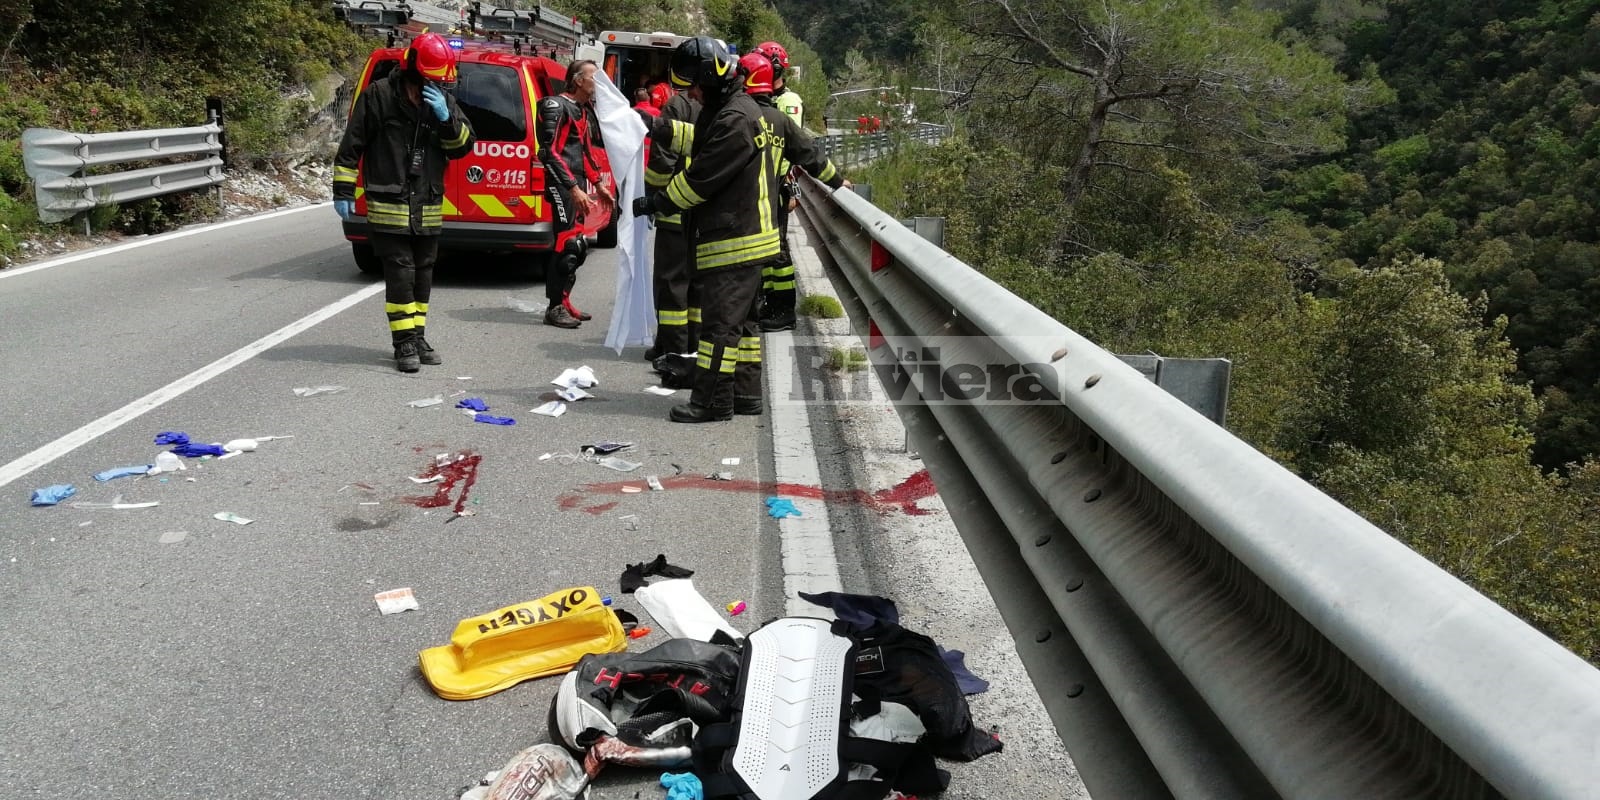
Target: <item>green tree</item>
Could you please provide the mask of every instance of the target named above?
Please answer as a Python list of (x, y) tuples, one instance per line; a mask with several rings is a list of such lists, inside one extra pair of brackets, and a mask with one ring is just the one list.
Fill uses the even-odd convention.
[(1174, 0), (1164, 3), (1051, 1), (1026, 5), (1013, 0), (980, 0), (964, 5), (961, 16), (979, 43), (972, 60), (972, 86), (997, 112), (1017, 120), (1035, 142), (1024, 151), (1035, 160), (1065, 161), (1070, 165), (1054, 193), (1065, 206), (1056, 246), (1062, 253), (1091, 252), (1100, 246), (1080, 233), (1078, 208), (1091, 193), (1101, 193), (1109, 203), (1150, 204), (1165, 189), (1155, 177), (1165, 168), (1230, 183), (1253, 162), (1330, 150), (1341, 146), (1344, 113), (1382, 96), (1378, 86), (1340, 79), (1328, 59), (1293, 38), (1279, 37), (1277, 17), (1240, 6), (1226, 8), (1207, 0)]

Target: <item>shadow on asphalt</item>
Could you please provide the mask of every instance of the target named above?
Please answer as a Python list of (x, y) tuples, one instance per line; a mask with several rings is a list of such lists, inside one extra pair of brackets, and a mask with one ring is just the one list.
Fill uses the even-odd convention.
[[(318, 345), (281, 345), (267, 350), (256, 357), (261, 360), (287, 362), (303, 361), (330, 364), (353, 364), (358, 365), (393, 364), (393, 348), (360, 346), (349, 344), (322, 344)], [(375, 323), (374, 330), (381, 333), (380, 322)]]

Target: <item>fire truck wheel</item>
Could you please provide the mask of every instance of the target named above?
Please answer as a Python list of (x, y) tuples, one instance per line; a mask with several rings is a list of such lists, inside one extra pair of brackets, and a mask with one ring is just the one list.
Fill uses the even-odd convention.
[(352, 243), (352, 253), (357, 266), (361, 273), (368, 275), (376, 275), (381, 276), (383, 272), (383, 266), (381, 261), (376, 255), (370, 244)]

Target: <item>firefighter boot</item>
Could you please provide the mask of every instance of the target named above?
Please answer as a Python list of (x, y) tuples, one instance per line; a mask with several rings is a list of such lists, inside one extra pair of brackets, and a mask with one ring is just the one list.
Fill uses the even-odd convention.
[(417, 340), (412, 331), (397, 331), (394, 335), (394, 355), (398, 371), (405, 373), (415, 373), (419, 371), (421, 363), (419, 356)]
[(414, 329), (417, 353), (420, 364), (425, 365), (442, 365), (442, 358), (425, 338), (425, 329), (422, 325)]
[(669, 417), (672, 422), (685, 423), (696, 423), (732, 420), (734, 410), (728, 409), (719, 410), (691, 402), (685, 404), (681, 404), (672, 408)]
[(763, 414), (763, 401), (761, 397), (757, 397), (735, 396), (733, 410), (736, 415), (741, 415), (754, 416)]

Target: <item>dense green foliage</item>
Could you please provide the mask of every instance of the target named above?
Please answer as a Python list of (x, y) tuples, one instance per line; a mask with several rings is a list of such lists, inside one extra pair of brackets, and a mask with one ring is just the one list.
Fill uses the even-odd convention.
[[(19, 133), (30, 126), (90, 132), (197, 125), (205, 121), (205, 97), (221, 96), (228, 116), (230, 145), (240, 160), (272, 159), (309, 111), (284, 93), (346, 65), (362, 53), (360, 40), (335, 22), (327, 4), (308, 0), (109, 0), (90, 4), (57, 0), (0, 0), (0, 217), (0, 256), (8, 253), (9, 233), (32, 227), (33, 209), (17, 199), (31, 195), (21, 161)], [(120, 216), (123, 224), (142, 231), (195, 197), (179, 197), (148, 201)], [(99, 223), (118, 219), (115, 212), (94, 215)]]
[[(1169, 18), (1151, 20), (1135, 0), (951, 1), (933, 5), (947, 15), (922, 31), (908, 80), (931, 81), (934, 67), (965, 92), (961, 136), (937, 148), (907, 149), (856, 178), (874, 183), (877, 204), (898, 215), (945, 215), (948, 248), (1031, 302), (1113, 351), (1230, 357), (1235, 365), (1229, 425), (1238, 435), (1585, 657), (1600, 662), (1600, 467), (1576, 464), (1565, 474), (1546, 474), (1532, 457), (1554, 425), (1588, 425), (1547, 389), (1540, 398), (1528, 381), (1541, 365), (1593, 393), (1595, 368), (1579, 345), (1594, 323), (1597, 278), (1594, 125), (1594, 24), (1572, 3), (1546, 2), (1526, 21), (1493, 14), (1499, 4), (1317, 0), (1260, 3), (1180, 2), (1161, 4)], [(1530, 325), (1558, 335), (1549, 354), (1513, 349)], [(1080, 194), (1070, 192), (1087, 143), (1097, 135), (1110, 144), (1092, 154)], [(1489, 47), (1481, 14), (1506, 21)], [(1118, 94), (1138, 96), (1095, 117)]]
[(1416, 254), (1441, 258), (1458, 291), (1488, 294), (1487, 317), (1507, 316), (1507, 335), (1521, 354), (1518, 378), (1530, 380), (1545, 400), (1534, 453), (1548, 469), (1600, 453), (1600, 296), (1600, 92), (1600, 3), (1575, 1), (1528, 3), (1415, 0), (1388, 4), (1386, 18), (1365, 20), (1349, 33), (1341, 55), (1347, 71), (1371, 64), (1396, 93), (1397, 103), (1356, 118), (1354, 148), (1334, 159), (1286, 174), (1272, 202), (1300, 213), (1327, 244), (1327, 255), (1374, 268)]

